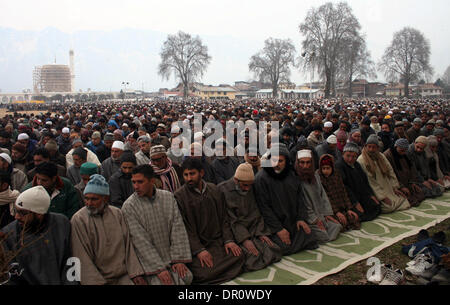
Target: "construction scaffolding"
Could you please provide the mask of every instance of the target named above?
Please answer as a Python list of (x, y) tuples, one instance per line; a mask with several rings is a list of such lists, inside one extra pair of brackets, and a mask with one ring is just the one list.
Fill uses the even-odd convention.
[(71, 71), (68, 65), (49, 64), (51, 65), (36, 66), (33, 72), (33, 89), (36, 94), (47, 92), (72, 92), (71, 84), (72, 82)]

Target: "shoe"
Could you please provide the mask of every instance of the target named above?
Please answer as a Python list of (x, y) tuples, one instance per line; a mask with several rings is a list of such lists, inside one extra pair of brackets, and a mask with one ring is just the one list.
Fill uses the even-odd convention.
[(432, 256), (428, 254), (418, 254), (414, 260), (407, 264), (409, 266), (404, 269), (407, 271), (412, 274), (417, 276), (421, 276), (425, 271), (430, 269), (434, 265), (434, 261)]
[(408, 268), (409, 266), (413, 266), (416, 265), (419, 261), (423, 261), (424, 260), (424, 256), (427, 254), (424, 253), (420, 253), (418, 254), (409, 262), (407, 264)]
[(425, 279), (430, 280), (439, 272), (440, 268), (437, 264), (433, 264), (431, 267), (423, 271), (420, 275), (420, 277)]
[(444, 244), (446, 239), (446, 236), (444, 232), (442, 231), (440, 231), (436, 233), (432, 236), (433, 241), (434, 241), (439, 244)]
[(373, 275), (369, 276), (367, 280), (372, 283), (377, 284), (379, 284), (383, 279), (388, 271), (389, 270), (393, 271), (394, 270), (392, 265), (388, 264), (382, 264), (380, 267), (380, 277), (378, 278), (376, 277), (376, 273)]
[(421, 229), (423, 230), (420, 230), (417, 236), (417, 241), (421, 241), (429, 238), (429, 234), (427, 230)]
[(405, 277), (404, 272), (400, 269), (396, 269), (398, 270), (388, 270), (385, 275), (385, 276), (379, 285), (400, 285), (405, 282)]
[(430, 282), (440, 284), (446, 284), (446, 285), (450, 284), (450, 271), (446, 270), (445, 268), (441, 268), (439, 272), (431, 278)]

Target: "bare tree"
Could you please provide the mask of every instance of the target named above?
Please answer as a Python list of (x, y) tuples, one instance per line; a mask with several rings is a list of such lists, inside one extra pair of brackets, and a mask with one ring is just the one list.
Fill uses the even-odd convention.
[(290, 66), (295, 66), (295, 47), (290, 39), (285, 40), (269, 38), (270, 39), (265, 40), (265, 46), (262, 51), (259, 52), (251, 57), (249, 65), (249, 70), (255, 73), (255, 76), (262, 82), (269, 81), (272, 86), (273, 98), (277, 97), (278, 91), (278, 85), (280, 81), (289, 81), (290, 71)]
[(450, 66), (448, 66), (441, 79), (441, 80), (444, 84), (446, 87), (450, 87)]
[(410, 27), (406, 27), (400, 31), (395, 33), (392, 41), (390, 45), (385, 51), (383, 56), (379, 64), (379, 70), (384, 73), (386, 78), (389, 80), (397, 80), (401, 79), (404, 85), (405, 96), (409, 98), (409, 83), (417, 80), (421, 77), (429, 77), (433, 74), (433, 70), (429, 63), (430, 57), (430, 45), (428, 41), (420, 31)]
[(346, 2), (341, 2), (336, 5), (329, 2), (317, 8), (310, 9), (303, 23), (299, 25), (300, 33), (306, 37), (302, 42), (302, 47), (305, 52), (309, 54), (315, 53), (314, 60), (309, 61), (303, 65), (305, 69), (313, 69), (317, 68), (322, 76), (326, 80), (325, 89), (325, 98), (329, 98), (331, 89), (334, 85), (336, 78), (337, 66), (340, 53), (341, 55), (342, 45), (357, 36), (361, 27), (356, 17), (353, 15), (352, 10)]
[(202, 77), (206, 70), (211, 60), (211, 56), (208, 55), (208, 50), (207, 46), (203, 45), (201, 40), (198, 36), (194, 38), (189, 34), (180, 31), (174, 35), (168, 35), (167, 39), (164, 43), (160, 54), (161, 58), (161, 61), (158, 72), (162, 77), (168, 80), (172, 74), (182, 82), (183, 86), (183, 93), (184, 97), (188, 97), (189, 85), (193, 81), (198, 77)]
[(348, 86), (348, 94), (350, 98), (353, 94), (352, 89), (352, 81), (356, 78), (370, 77), (372, 78), (376, 77), (375, 69), (375, 65), (371, 58), (370, 52), (367, 49), (364, 36), (359, 36), (359, 35), (343, 42), (339, 62), (338, 78), (344, 81)]

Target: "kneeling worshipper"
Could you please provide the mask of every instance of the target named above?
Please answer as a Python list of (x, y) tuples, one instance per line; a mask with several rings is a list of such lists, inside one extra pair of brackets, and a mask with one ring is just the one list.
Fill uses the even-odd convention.
[(71, 220), (72, 230), (72, 252), (74, 257), (79, 257), (81, 264), (81, 285), (120, 285), (147, 284), (143, 276), (144, 271), (135, 252), (126, 222), (120, 209), (109, 204), (110, 188), (104, 177), (95, 173), (90, 178), (83, 192), (86, 206), (73, 215)]
[(267, 156), (271, 163), (272, 167), (264, 167), (259, 171), (255, 177), (254, 188), (255, 196), (260, 212), (264, 219), (265, 224), (271, 232), (270, 238), (282, 249), (283, 256), (297, 253), (304, 249), (310, 250), (318, 248), (318, 244), (316, 239), (312, 233), (310, 226), (306, 223), (307, 216), (304, 197), (301, 190), (300, 181), (294, 172), (289, 157), (289, 152), (284, 144), (274, 145), (268, 152)]
[(244, 267), (245, 271), (253, 271), (262, 269), (273, 263), (278, 262), (282, 256), (281, 249), (269, 238), (270, 232), (265, 226), (263, 218), (258, 209), (254, 195), (253, 187), (254, 175), (252, 166), (248, 163), (244, 163), (239, 165), (233, 178), (219, 184), (218, 187), (224, 194), (226, 199), (231, 227), (237, 243), (240, 245), (246, 257), (246, 261)]
[(381, 204), (382, 213), (390, 213), (396, 211), (404, 210), (410, 208), (410, 204), (405, 194), (399, 189), (400, 185), (390, 163), (385, 156), (379, 150), (379, 142), (377, 136), (370, 135), (362, 151), (362, 154), (358, 157), (357, 161), (361, 166), (367, 175), (370, 185)]
[(186, 227), (192, 254), (192, 263), (188, 264), (188, 268), (192, 271), (194, 278), (192, 284), (219, 284), (233, 279), (241, 273), (245, 262), (245, 258), (240, 247), (235, 243), (230, 224), (225, 197), (215, 184), (208, 183), (203, 180), (204, 172), (201, 161), (197, 159), (189, 157), (184, 160), (182, 165), (185, 184), (175, 192), (175, 197), (178, 203)]
[(2, 229), (1, 232), (7, 235), (2, 245), (3, 251), (16, 253), (16, 257), (12, 261), (19, 264), (19, 268), (24, 270), (20, 277), (11, 278), (9, 284), (30, 285), (61, 285), (78, 284), (76, 280), (69, 277), (68, 273), (71, 266), (68, 262), (68, 258), (72, 257), (70, 240), (71, 232), (71, 226), (68, 218), (64, 214), (48, 212), (50, 205), (50, 197), (43, 186), (36, 186), (26, 190), (17, 197), (14, 207), (15, 220)]
[(302, 150), (298, 152), (295, 167), (305, 200), (305, 205), (307, 213), (307, 222), (311, 227), (311, 229), (318, 242), (323, 243), (335, 240), (343, 228), (341, 224), (333, 216), (334, 214), (328, 197), (321, 183), (319, 175), (316, 173), (313, 165), (312, 154), (310, 150)]

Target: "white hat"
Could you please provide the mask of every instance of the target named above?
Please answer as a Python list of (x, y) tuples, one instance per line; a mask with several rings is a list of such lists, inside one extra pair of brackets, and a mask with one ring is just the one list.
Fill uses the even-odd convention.
[(53, 125), (52, 121), (48, 121), (44, 124), (49, 125)]
[(6, 153), (2, 153), (1, 152), (0, 157), (10, 164), (12, 163), (11, 157), (7, 154)]
[(35, 186), (21, 193), (17, 198), (15, 202), (15, 205), (20, 208), (39, 214), (46, 214), (49, 208), (51, 199), (47, 192), (43, 186)]
[(327, 128), (332, 128), (333, 126), (332, 122), (327, 121), (326, 123), (325, 121), (324, 127)]
[(122, 126), (123, 127), (128, 127), (128, 124), (127, 123), (123, 123)]
[(331, 135), (327, 138), (326, 142), (327, 140), (327, 143), (332, 144), (337, 144), (337, 137), (335, 135)]
[(62, 130), (62, 133), (70, 133), (70, 129), (66, 127), (65, 126)]
[(308, 158), (312, 158), (312, 154), (310, 150), (301, 150), (297, 152), (297, 159)]
[(116, 148), (122, 150), (124, 150), (124, 143), (121, 141), (114, 141), (113, 146), (112, 144), (112, 148)]
[(28, 134), (24, 133), (22, 133), (18, 135), (18, 140), (24, 140), (29, 139), (29, 138)]

